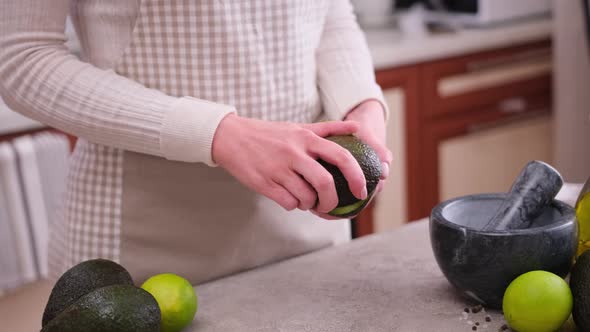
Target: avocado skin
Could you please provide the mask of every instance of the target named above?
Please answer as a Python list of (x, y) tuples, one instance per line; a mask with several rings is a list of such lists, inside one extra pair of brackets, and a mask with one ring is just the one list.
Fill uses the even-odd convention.
[(98, 289), (82, 297), (42, 328), (41, 332), (140, 332), (160, 332), (161, 314), (158, 304), (151, 294), (140, 288), (129, 285), (113, 285)]
[(573, 308), (572, 315), (578, 330), (585, 332), (590, 330), (590, 251), (586, 251), (582, 255), (578, 257), (576, 262), (571, 272), (570, 279), (570, 286), (573, 297)]
[[(381, 174), (381, 162), (376, 152), (368, 145), (356, 137), (351, 135), (328, 136), (325, 138), (345, 148), (349, 151), (359, 164), (365, 176), (367, 192), (371, 194), (374, 192), (379, 182)], [(338, 207), (350, 205), (359, 201), (350, 190), (346, 179), (338, 167), (320, 159), (317, 161), (332, 174), (338, 197)], [(360, 208), (344, 216), (338, 215), (340, 217), (344, 217), (353, 216), (359, 213), (367, 204), (363, 204)]]
[(120, 284), (129, 285), (133, 285), (132, 279), (128, 271), (120, 265), (112, 261), (104, 259), (94, 259), (85, 261), (74, 266), (64, 273), (58, 280), (54, 286), (51, 293), (42, 318), (42, 326), (46, 325), (63, 311), (83, 296), (97, 289), (107, 286)]
[(374, 193), (370, 193), (368, 198), (364, 200), (362, 204), (356, 209), (348, 213), (344, 214), (340, 214), (334, 213), (334, 210), (328, 213), (330, 215), (335, 217), (346, 218), (353, 217), (359, 214), (368, 204), (371, 200), (372, 197)]

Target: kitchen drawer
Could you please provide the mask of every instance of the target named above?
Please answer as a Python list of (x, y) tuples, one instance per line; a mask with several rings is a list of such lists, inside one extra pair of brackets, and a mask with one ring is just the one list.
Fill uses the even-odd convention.
[(501, 105), (484, 106), (473, 109), (472, 113), (452, 114), (440, 121), (429, 122), (426, 124), (427, 132), (424, 137), (433, 139), (438, 143), (445, 139), (473, 133), (480, 131), (503, 126), (508, 124), (551, 113), (551, 98), (546, 94), (540, 93), (515, 97), (509, 101), (517, 104), (518, 110), (508, 110)]
[(48, 127), (42, 127), (40, 128), (36, 128), (28, 130), (25, 130), (13, 133), (7, 134), (0, 134), (0, 143), (5, 142), (11, 141), (21, 136), (35, 134), (43, 132), (52, 132), (60, 134), (65, 134), (70, 142), (70, 147), (72, 151), (75, 146), (77, 139), (76, 137), (62, 132), (56, 129)]
[(507, 111), (495, 105), (478, 107), (469, 112), (453, 113), (443, 117), (437, 117), (429, 121), (422, 121), (419, 130), (421, 136), (418, 141), (410, 142), (407, 151), (415, 156), (408, 156), (408, 160), (416, 160), (413, 167), (408, 167), (409, 180), (417, 183), (416, 187), (409, 187), (409, 199), (414, 205), (409, 204), (409, 221), (427, 216), (435, 205), (440, 202), (439, 187), (440, 182), (439, 175), (439, 147), (442, 142), (448, 139), (490, 130), (522, 121), (527, 121), (542, 115), (550, 114), (551, 109), (550, 96), (545, 93), (538, 93), (520, 96), (517, 103), (523, 105), (522, 111)]
[(441, 141), (438, 147), (439, 167), (439, 200), (446, 200), (456, 197), (484, 192), (504, 192), (509, 189), (513, 181), (517, 177), (523, 166), (532, 160), (539, 160), (552, 164), (552, 116), (544, 115), (520, 121), (514, 121), (508, 124), (474, 132)]
[(431, 118), (443, 115), (494, 107), (504, 112), (521, 112), (526, 110), (527, 105), (523, 104), (523, 96), (543, 94), (550, 95), (551, 89), (551, 44), (548, 40), (529, 44), (425, 63), (421, 67), (421, 82), (424, 95), (423, 101), (422, 118)]

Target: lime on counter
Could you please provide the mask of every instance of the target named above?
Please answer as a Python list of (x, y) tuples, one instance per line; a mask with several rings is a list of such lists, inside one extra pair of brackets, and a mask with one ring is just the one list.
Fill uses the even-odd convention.
[(167, 273), (153, 276), (143, 283), (141, 287), (152, 295), (156, 300), (160, 308), (162, 320), (161, 328), (161, 332), (178, 332), (190, 324), (193, 320), (197, 310), (197, 297), (192, 285), (186, 279), (174, 274)]
[(513, 330), (520, 332), (549, 332), (558, 330), (570, 316), (573, 304), (573, 299), (571, 291), (566, 282), (560, 277), (552, 273), (544, 271), (533, 271), (524, 274), (515, 279), (508, 287), (505, 292), (503, 300), (503, 308), (505, 319)]

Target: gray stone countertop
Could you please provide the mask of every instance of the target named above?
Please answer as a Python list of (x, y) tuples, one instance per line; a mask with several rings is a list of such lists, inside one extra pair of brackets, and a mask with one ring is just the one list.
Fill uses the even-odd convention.
[(470, 53), (494, 49), (551, 38), (553, 26), (551, 17), (541, 17), (533, 19), (523, 20), (489, 27), (477, 28), (464, 28), (450, 33), (432, 33), (420, 34), (404, 33), (394, 28), (365, 28), (365, 34), (373, 61), (376, 70), (392, 68), (450, 57), (464, 55)]
[[(475, 304), (459, 296), (443, 276), (435, 261), (430, 245), (427, 221), (414, 222), (394, 231), (365, 237), (348, 243), (201, 285), (196, 288), (199, 299), (199, 309), (192, 326), (186, 330), (191, 332), (204, 331), (323, 331), (327, 332), (364, 331), (425, 331), (450, 332), (473, 331), (473, 325), (478, 321), (477, 331), (498, 331), (505, 322), (500, 312), (483, 310), (477, 313), (464, 313), (464, 308), (472, 308)], [(486, 315), (490, 316), (492, 322), (485, 322)]]

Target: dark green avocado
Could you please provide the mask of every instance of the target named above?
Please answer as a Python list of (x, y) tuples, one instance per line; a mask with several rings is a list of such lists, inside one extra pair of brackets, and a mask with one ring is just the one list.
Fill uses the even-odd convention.
[(364, 174), (366, 181), (366, 187), (369, 194), (365, 200), (360, 200), (356, 198), (349, 188), (348, 182), (340, 170), (335, 166), (323, 160), (318, 160), (319, 163), (330, 172), (333, 177), (339, 201), (337, 207), (333, 210), (329, 212), (330, 215), (344, 218), (357, 215), (369, 202), (375, 191), (380, 179), (381, 173), (381, 162), (375, 150), (355, 136), (351, 135), (342, 135), (338, 136), (332, 136), (325, 138), (345, 148), (349, 151), (359, 164)]
[(41, 332), (144, 332), (160, 332), (161, 314), (158, 304), (151, 294), (140, 288), (129, 285), (112, 285), (95, 290), (81, 297), (73, 304), (68, 307), (42, 328)]
[(54, 286), (51, 293), (42, 318), (42, 326), (46, 325), (63, 311), (83, 296), (97, 289), (107, 286), (120, 284), (129, 285), (133, 285), (132, 279), (127, 270), (120, 265), (112, 261), (103, 259), (93, 259), (78, 264), (66, 271), (59, 279)]
[(572, 315), (575, 323), (579, 331), (584, 331), (582, 332), (590, 331), (590, 251), (587, 251), (578, 257), (570, 275), (570, 286), (573, 297), (573, 308)]

